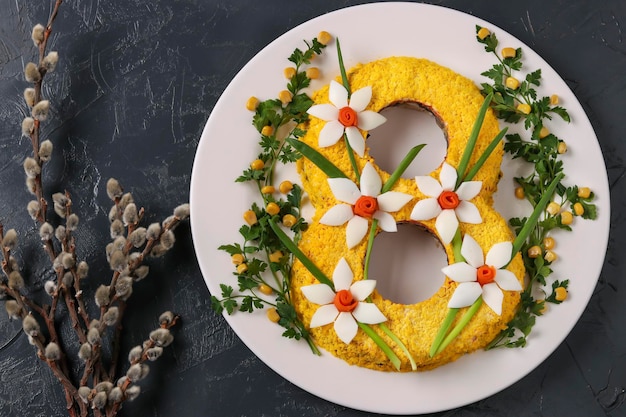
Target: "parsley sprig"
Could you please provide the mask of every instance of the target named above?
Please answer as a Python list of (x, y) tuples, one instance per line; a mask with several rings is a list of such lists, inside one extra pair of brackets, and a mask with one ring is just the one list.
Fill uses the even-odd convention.
[[(259, 142), (261, 150), (257, 158), (264, 162), (262, 167), (249, 167), (234, 181), (239, 182), (251, 182), (256, 184), (263, 204), (252, 203), (250, 209), (257, 221), (252, 224), (245, 224), (238, 229), (243, 242), (223, 245), (218, 248), (232, 255), (236, 255), (245, 267), (239, 268), (233, 273), (237, 278), (237, 291), (229, 284), (220, 284), (221, 299), (214, 295), (210, 298), (212, 307), (217, 313), (252, 312), (267, 307), (274, 308), (279, 317), (278, 324), (285, 328), (283, 336), (297, 340), (304, 339), (315, 354), (320, 354), (308, 331), (297, 315), (290, 294), (290, 278), (294, 257), (272, 228), (272, 224), (280, 223), (287, 214), (296, 219), (289, 227), (294, 241), (298, 241), (307, 224), (301, 216), (302, 188), (295, 183), (285, 198), (276, 198), (276, 193), (261, 193), (264, 186), (272, 185), (275, 167), (278, 162), (285, 164), (295, 162), (301, 154), (288, 143), (304, 135), (304, 131), (298, 126), (307, 119), (307, 111), (313, 102), (303, 90), (309, 86), (311, 80), (303, 69), (315, 55), (320, 55), (325, 46), (316, 39), (305, 43), (307, 47), (304, 51), (296, 48), (288, 59), (295, 65), (295, 71), (287, 85), (287, 90), (292, 95), (290, 102), (284, 103), (279, 99), (269, 99), (259, 103), (254, 114), (252, 123), (261, 136)], [(278, 213), (268, 212), (267, 207), (271, 202), (279, 207)], [(260, 291), (263, 287), (272, 289), (272, 297)]]
[[(481, 74), (490, 79), (490, 83), (481, 83), (483, 95), (493, 94), (492, 107), (498, 118), (513, 124), (523, 122), (524, 130), (530, 133), (527, 140), (517, 133), (507, 134), (504, 150), (516, 158), (520, 158), (535, 167), (528, 176), (514, 178), (534, 209), (554, 179), (564, 175), (564, 166), (559, 156), (566, 151), (565, 142), (547, 130), (545, 123), (557, 116), (567, 123), (571, 119), (566, 109), (556, 104), (552, 97), (539, 97), (536, 89), (541, 85), (541, 69), (531, 71), (519, 82), (518, 75), (523, 69), (523, 54), (521, 48), (517, 48), (512, 56), (502, 58), (499, 54), (499, 41), (493, 32), (484, 37), (477, 36), (482, 28), (476, 25), (477, 41), (484, 45), (485, 51), (494, 55), (498, 62)], [(571, 231), (570, 221), (563, 222), (563, 212), (586, 219), (595, 219), (597, 214), (593, 193), (582, 196), (577, 185), (567, 187), (559, 180), (553, 198), (559, 210), (544, 210), (540, 220), (535, 224), (521, 248), (521, 252), (529, 281), (521, 296), (520, 307), (511, 322), (488, 347), (524, 347), (537, 316), (542, 316), (546, 303), (560, 304), (556, 296), (556, 288), (568, 288), (569, 280), (554, 280), (551, 291), (543, 300), (534, 299), (535, 289), (544, 289), (547, 285), (546, 278), (553, 273), (551, 265), (554, 260), (545, 259), (545, 239), (555, 230)], [(509, 222), (517, 236), (527, 223), (529, 218), (511, 218)], [(532, 255), (531, 248), (539, 248), (539, 256)], [(573, 209), (578, 203), (582, 209), (582, 214)]]

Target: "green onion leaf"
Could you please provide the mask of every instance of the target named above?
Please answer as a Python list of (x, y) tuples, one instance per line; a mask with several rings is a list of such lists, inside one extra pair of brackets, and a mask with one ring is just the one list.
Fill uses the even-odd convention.
[(396, 169), (382, 187), (381, 192), (382, 193), (389, 191), (395, 184), (415, 158), (422, 149), (424, 148), (425, 144), (421, 144), (412, 148), (403, 159), (400, 163)]
[(415, 371), (417, 370), (417, 366), (415, 361), (408, 349), (396, 335), (387, 327), (385, 323), (380, 323), (379, 326), (383, 331), (403, 352), (407, 357), (411, 365), (412, 370)]
[(341, 51), (339, 39), (337, 37), (336, 41), (336, 45), (338, 56), (339, 65), (342, 79), (343, 86), (344, 86), (348, 93), (348, 98), (350, 97), (351, 93), (350, 87), (347, 76), (345, 68)]
[(285, 140), (294, 148), (299, 151), (302, 155), (308, 159), (327, 175), (330, 178), (348, 178), (343, 172), (316, 150), (305, 143), (299, 140), (293, 138), (289, 138)]
[(448, 313), (444, 319), (437, 334), (436, 335), (432, 345), (429, 353), (430, 357), (434, 357), (439, 351), (439, 348), (452, 323), (458, 312), (459, 308), (449, 308)]
[(471, 319), (479, 309), (483, 302), (482, 297), (479, 297), (465, 313), (460, 320), (444, 340), (436, 351), (435, 355), (440, 353), (444, 349), (458, 336), (464, 327), (468, 324)]
[(464, 178), (466, 169), (473, 151), (479, 134), (487, 111), (492, 100), (493, 94), (489, 93), (485, 98), (475, 121), (459, 165), (457, 168), (457, 180), (456, 189), (460, 184), (462, 179)]
[(476, 174), (501, 140), (507, 132), (508, 128), (503, 128), (490, 143), (486, 149), (477, 161), (468, 172), (462, 182), (470, 181)]
[(357, 321), (358, 326), (370, 337), (385, 354), (391, 362), (396, 369), (396, 371), (400, 369), (401, 362), (397, 355), (393, 351), (379, 335), (368, 325)]

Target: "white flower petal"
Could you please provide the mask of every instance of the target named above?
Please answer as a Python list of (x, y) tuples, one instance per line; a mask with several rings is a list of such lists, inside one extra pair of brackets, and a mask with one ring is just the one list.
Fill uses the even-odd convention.
[(335, 292), (328, 285), (324, 284), (315, 284), (311, 285), (302, 286), (301, 290), (303, 294), (309, 301), (319, 305), (323, 305), (332, 303), (335, 297)]
[(349, 204), (354, 205), (361, 195), (361, 192), (355, 183), (350, 180), (346, 178), (328, 178), (328, 183), (335, 198), (340, 201)]
[(360, 157), (364, 157), (365, 145), (365, 141), (361, 133), (358, 128), (353, 126), (345, 128), (345, 132), (349, 143), (352, 148)]
[(374, 213), (373, 218), (377, 219), (379, 227), (384, 231), (389, 232), (397, 232), (397, 223), (392, 215), (383, 211), (379, 210)]
[(499, 269), (503, 267), (509, 263), (511, 259), (513, 246), (511, 242), (506, 241), (494, 244), (488, 252), (485, 259), (485, 264), (493, 267)]
[(357, 334), (358, 326), (355, 320), (351, 314), (346, 312), (341, 312), (335, 321), (334, 325), (334, 329), (337, 335), (344, 343), (349, 344), (356, 334)]
[(348, 92), (343, 85), (334, 80), (330, 81), (329, 94), (329, 99), (332, 104), (336, 106), (336, 108), (340, 109), (344, 107), (348, 106)]
[(441, 239), (444, 244), (450, 243), (456, 233), (458, 226), (458, 221), (456, 216), (454, 210), (448, 209), (442, 211), (437, 217), (435, 223), (435, 227), (440, 236)]
[(373, 129), (385, 123), (387, 119), (382, 115), (376, 112), (368, 110), (358, 113), (357, 118), (357, 127), (362, 130), (368, 131)]
[(424, 194), (429, 197), (437, 198), (442, 193), (443, 189), (440, 183), (435, 179), (429, 176), (416, 176), (415, 179), (418, 189)]
[(341, 290), (349, 290), (352, 284), (353, 278), (354, 276), (352, 271), (346, 260), (342, 257), (338, 262), (333, 272), (332, 279), (335, 287), (335, 291), (338, 292)]
[(349, 220), (347, 225), (346, 232), (346, 242), (349, 249), (353, 248), (355, 246), (360, 243), (367, 232), (369, 227), (369, 221), (359, 216), (355, 216), (350, 220)]
[(459, 284), (449, 301), (448, 306), (450, 308), (460, 308), (469, 306), (473, 304), (478, 298), (482, 293), (482, 289), (480, 285), (476, 282), (465, 282), (460, 284)]
[(461, 250), (461, 254), (465, 259), (467, 263), (475, 268), (478, 268), (484, 265), (484, 257), (482, 249), (480, 246), (472, 236), (468, 234), (466, 234), (463, 239)]
[(412, 211), (410, 215), (410, 218), (417, 221), (422, 220), (429, 220), (438, 216), (442, 211), (442, 210), (436, 198), (429, 198), (417, 202)]
[(351, 205), (345, 204), (339, 204), (332, 207), (321, 217), (320, 222), (322, 224), (330, 226), (340, 226), (344, 224), (351, 219), (354, 215), (353, 210)]
[(439, 176), (440, 182), (443, 190), (450, 191), (454, 191), (456, 186), (456, 182), (458, 177), (457, 170), (452, 166), (444, 161)]
[(350, 288), (350, 291), (354, 298), (358, 300), (359, 302), (365, 300), (373, 291), (376, 285), (376, 280), (361, 280), (353, 283)]
[(322, 306), (318, 308), (312, 317), (309, 327), (314, 328), (322, 326), (334, 322), (339, 314), (339, 312), (334, 304), (328, 304)]
[(377, 197), (380, 193), (382, 185), (382, 181), (379, 174), (370, 162), (367, 162), (364, 167), (361, 173), (360, 182), (360, 189), (361, 195), (373, 197)]
[(306, 112), (310, 115), (316, 117), (325, 121), (329, 121), (338, 120), (339, 110), (334, 106), (330, 104), (321, 104), (315, 105), (310, 107)]
[(460, 184), (456, 192), (458, 196), (461, 200), (465, 200), (468, 201), (472, 199), (478, 195), (481, 190), (482, 186), (482, 181), (468, 181)]
[(470, 202), (466, 201), (461, 201), (455, 210), (456, 215), (461, 222), (471, 224), (478, 224), (482, 223), (482, 218), (478, 210), (474, 204)]
[(353, 109), (356, 113), (362, 112), (367, 107), (370, 102), (372, 95), (372, 90), (371, 86), (366, 86), (352, 93), (349, 100), (349, 107)]
[(501, 315), (502, 309), (503, 294), (502, 292), (496, 283), (492, 283), (482, 286), (482, 294), (483, 300), (497, 315)]
[(473, 282), (477, 280), (477, 272), (476, 268), (464, 262), (457, 262), (442, 268), (442, 272), (447, 276), (454, 281), (459, 282)]
[(387, 320), (386, 318), (378, 308), (375, 304), (371, 303), (364, 302), (360, 302), (352, 313), (355, 319), (359, 322), (367, 324), (376, 324), (384, 322)]
[(412, 195), (400, 192), (393, 191), (389, 191), (379, 195), (377, 199), (379, 209), (386, 212), (395, 212), (399, 210), (410, 201), (413, 197)]
[(337, 143), (342, 136), (344, 132), (344, 127), (338, 120), (333, 120), (326, 123), (320, 132), (318, 140), (318, 145), (321, 147), (326, 147), (331, 146)]
[(508, 270), (504, 269), (497, 269), (496, 274), (495, 281), (502, 290), (509, 291), (521, 291), (522, 287), (514, 273)]

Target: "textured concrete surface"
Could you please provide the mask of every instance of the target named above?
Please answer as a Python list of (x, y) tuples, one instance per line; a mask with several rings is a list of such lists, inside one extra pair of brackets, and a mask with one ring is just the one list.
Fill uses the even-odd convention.
[[(47, 170), (46, 192), (68, 190), (74, 197), (75, 211), (81, 214), (80, 255), (92, 264), (93, 287), (108, 277), (103, 245), (108, 235), (106, 180), (114, 175), (146, 210), (148, 222), (163, 219), (179, 203), (187, 201), (193, 156), (204, 124), (220, 94), (243, 65), (273, 39), (302, 22), (329, 11), (363, 2), (354, 1), (210, 0), (66, 0), (54, 27), (50, 48), (62, 56), (58, 70), (49, 76), (44, 93), (53, 103), (52, 122), (46, 123), (43, 134), (55, 140), (54, 160)], [(523, 2), (442, 0), (432, 3), (461, 10), (494, 23), (526, 43), (551, 64), (577, 95), (594, 126), (605, 156), (612, 193), (613, 219), (607, 259), (593, 298), (571, 335), (542, 365), (516, 384), (483, 401), (436, 416), (623, 416), (626, 383), (625, 276), (621, 270), (626, 238), (624, 215), (626, 135), (624, 116), (626, 100), (626, 46), (622, 27), (626, 24), (626, 3), (620, 0), (528, 0)], [(223, 319), (210, 311), (209, 295), (195, 261), (189, 227), (177, 229), (177, 246), (136, 289), (126, 319), (125, 350), (144, 339), (162, 310), (171, 309), (184, 317), (174, 342), (146, 379), (141, 397), (123, 408), (122, 416), (364, 416), (369, 414), (331, 404), (299, 389), (270, 370), (242, 344)], [(33, 296), (41, 295), (40, 279), (48, 274), (48, 261), (38, 248), (36, 229), (23, 208), (30, 199), (25, 189), (21, 161), (30, 151), (30, 144), (20, 136), (19, 123), (27, 111), (22, 99), (24, 63), (36, 56), (29, 34), (33, 25), (47, 20), (53, 1), (0, 1), (0, 221), (23, 232), (19, 257), (33, 278)], [(0, 416), (65, 416), (63, 394), (47, 367), (33, 357), (33, 350), (15, 322), (0, 313)]]

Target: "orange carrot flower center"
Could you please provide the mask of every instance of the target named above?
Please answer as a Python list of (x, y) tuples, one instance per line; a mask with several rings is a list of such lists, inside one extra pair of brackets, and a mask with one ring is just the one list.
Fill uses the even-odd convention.
[(334, 299), (334, 304), (338, 311), (343, 312), (351, 312), (357, 307), (358, 303), (354, 298), (349, 290), (344, 289), (337, 292)]
[(354, 205), (353, 210), (354, 214), (364, 218), (371, 218), (378, 209), (378, 203), (376, 198), (369, 196), (361, 196)]
[(455, 209), (460, 204), (460, 200), (458, 196), (455, 192), (451, 191), (443, 191), (438, 198), (439, 205), (443, 209)]
[(346, 127), (357, 126), (357, 113), (351, 108), (347, 106), (339, 109), (339, 115), (338, 119), (341, 124)]
[(477, 282), (482, 286), (494, 282), (495, 277), (496, 275), (496, 271), (494, 267), (487, 265), (483, 265), (477, 269)]

